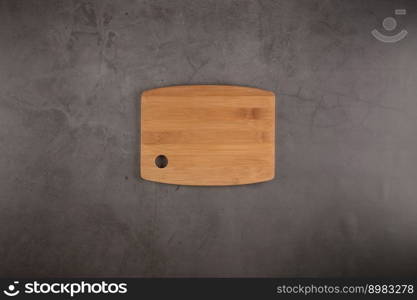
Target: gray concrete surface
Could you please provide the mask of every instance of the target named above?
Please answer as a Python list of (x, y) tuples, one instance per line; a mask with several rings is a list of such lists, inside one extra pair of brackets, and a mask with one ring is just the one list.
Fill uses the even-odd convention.
[[(417, 275), (417, 26), (416, 1), (202, 1), (0, 1), (0, 276), (346, 276)], [(272, 182), (236, 187), (183, 187), (153, 183), (138, 179), (138, 150), (139, 94), (146, 89), (170, 85), (204, 83), (245, 85), (272, 90), (277, 94), (277, 178)], [(410, 31), (406, 39), (394, 44), (385, 44), (373, 38), (369, 32), (375, 28), (382, 31), (382, 19), (393, 15), (394, 8), (407, 8), (407, 16), (395, 16), (399, 27)]]

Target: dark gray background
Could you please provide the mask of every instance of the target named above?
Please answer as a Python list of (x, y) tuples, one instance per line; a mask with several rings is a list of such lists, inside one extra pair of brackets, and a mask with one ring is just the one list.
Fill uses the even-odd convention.
[[(171, 1), (0, 1), (0, 276), (344, 276), (417, 275), (417, 270), (417, 54), (416, 1)], [(205, 83), (246, 85), (271, 90), (277, 94), (277, 178), (271, 182), (237, 187), (190, 187), (159, 184), (138, 179), (139, 95), (144, 90), (168, 85)], [(408, 15), (396, 17), (400, 27), (409, 30), (407, 38), (397, 44), (385, 44), (373, 38), (369, 32), (376, 27), (383, 33), (381, 23), (396, 8), (407, 8)]]

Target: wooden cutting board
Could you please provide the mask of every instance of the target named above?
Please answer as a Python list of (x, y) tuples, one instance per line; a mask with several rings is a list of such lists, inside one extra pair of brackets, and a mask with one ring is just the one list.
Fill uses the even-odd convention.
[(184, 185), (235, 185), (255, 183), (273, 179), (275, 171), (275, 97), (272, 92), (260, 89), (237, 86), (207, 85), (192, 85), (159, 88), (145, 91), (141, 98), (141, 159), (140, 166), (142, 179), (165, 183)]

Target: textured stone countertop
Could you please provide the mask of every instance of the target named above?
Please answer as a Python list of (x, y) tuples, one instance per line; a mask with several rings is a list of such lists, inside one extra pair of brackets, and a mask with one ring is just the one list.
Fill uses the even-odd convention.
[[(303, 1), (299, 0), (265, 1), (196, 0), (182, 1), (0, 1), (0, 276), (342, 276), (417, 275), (417, 59), (417, 1)], [(273, 91), (277, 96), (276, 179), (265, 183), (234, 187), (191, 187), (159, 184), (139, 179), (139, 95), (143, 90), (177, 84), (230, 84), (256, 87)], [(409, 36), (396, 43), (382, 43), (370, 35), (373, 28), (382, 31), (382, 21), (398, 8), (407, 8), (407, 15), (395, 17), (399, 30), (406, 29)]]

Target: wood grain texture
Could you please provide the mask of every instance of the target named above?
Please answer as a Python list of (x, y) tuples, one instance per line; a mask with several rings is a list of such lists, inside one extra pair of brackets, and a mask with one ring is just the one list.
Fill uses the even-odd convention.
[[(141, 96), (141, 159), (140, 166), (142, 179), (165, 183), (184, 185), (235, 185), (255, 183), (273, 179), (275, 172), (275, 95), (271, 92), (259, 89), (237, 86), (205, 85), (192, 85), (159, 88), (146, 91)], [(164, 168), (158, 168), (155, 163), (155, 159), (159, 154), (168, 157), (168, 165)]]

